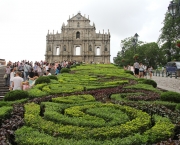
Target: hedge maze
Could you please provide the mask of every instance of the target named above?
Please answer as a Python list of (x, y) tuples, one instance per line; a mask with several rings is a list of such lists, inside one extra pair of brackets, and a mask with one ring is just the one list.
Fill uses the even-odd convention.
[[(0, 110), (1, 127), (0, 132), (6, 135), (1, 139), (0, 142), (22, 145), (88, 145), (133, 145), (163, 143), (179, 143), (177, 139), (179, 132), (178, 123), (180, 122), (179, 111), (179, 106), (180, 94), (172, 92), (162, 92), (156, 88), (156, 83), (151, 80), (147, 81), (142, 79), (135, 78), (132, 74), (112, 65), (84, 65), (71, 68), (70, 73), (62, 73), (56, 77), (46, 78), (38, 78), (40, 79), (33, 89), (28, 91), (28, 95), (21, 97), (17, 100), (12, 102), (13, 95), (15, 96), (21, 92), (10, 93), (6, 98), (6, 101), (0, 102), (1, 112)], [(10, 126), (8, 121), (16, 117), (23, 120), (17, 124), (14, 120), (14, 127)], [(173, 95), (173, 102), (169, 102), (168, 94)], [(8, 128), (9, 132), (2, 128)], [(172, 140), (167, 140), (172, 137)]]

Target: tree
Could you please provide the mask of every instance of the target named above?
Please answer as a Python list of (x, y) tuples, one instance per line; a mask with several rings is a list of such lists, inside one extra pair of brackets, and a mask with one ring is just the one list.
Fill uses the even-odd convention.
[(166, 59), (166, 61), (171, 61), (175, 59), (178, 60), (180, 55), (180, 49), (176, 46), (176, 42), (179, 38), (180, 40), (180, 16), (172, 17), (172, 15), (168, 12), (166, 12), (164, 21), (163, 22), (164, 25), (162, 29), (161, 28), (161, 33), (158, 40), (158, 43), (165, 55)]
[[(138, 56), (138, 61), (143, 63), (144, 64), (151, 66), (153, 66), (153, 68), (156, 68), (158, 63), (159, 66), (160, 65), (164, 65), (166, 63), (166, 59), (165, 55), (159, 47), (157, 43), (154, 42), (150, 43), (145, 43), (141, 41), (140, 40), (136, 46), (136, 52)], [(134, 58), (134, 46), (133, 48), (131, 38), (133, 37), (128, 37), (121, 41), (121, 42), (123, 46), (125, 51), (124, 51), (122, 56), (122, 53), (119, 53), (116, 58), (116, 63), (117, 61), (119, 65), (123, 66), (126, 65), (124, 66), (131, 64), (129, 65), (133, 65), (135, 61)]]

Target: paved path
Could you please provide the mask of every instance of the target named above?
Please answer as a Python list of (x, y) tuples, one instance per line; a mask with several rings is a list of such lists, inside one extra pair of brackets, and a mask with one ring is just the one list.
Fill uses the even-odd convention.
[(157, 85), (157, 87), (162, 89), (176, 92), (180, 93), (180, 80), (179, 76), (176, 80), (175, 77), (170, 78), (170, 77), (153, 76), (152, 75), (152, 80), (156, 81)]

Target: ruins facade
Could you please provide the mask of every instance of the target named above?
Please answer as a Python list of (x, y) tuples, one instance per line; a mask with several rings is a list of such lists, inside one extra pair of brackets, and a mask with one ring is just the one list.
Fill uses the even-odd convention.
[(91, 26), (90, 21), (90, 20), (84, 16), (82, 16), (80, 12), (79, 13), (71, 18), (70, 17), (66, 26), (63, 22), (61, 29), (61, 33), (56, 32), (58, 33), (55, 34), (53, 29), (53, 33), (49, 33), (49, 29), (46, 38), (46, 48), (45, 59), (46, 61), (51, 63), (56, 61), (59, 62), (64, 61), (62, 60), (75, 61), (89, 63), (93, 62), (98, 63), (96, 62), (103, 63), (110, 63), (110, 32), (104, 33), (104, 29), (102, 35), (100, 32), (96, 34), (96, 28), (94, 22)]

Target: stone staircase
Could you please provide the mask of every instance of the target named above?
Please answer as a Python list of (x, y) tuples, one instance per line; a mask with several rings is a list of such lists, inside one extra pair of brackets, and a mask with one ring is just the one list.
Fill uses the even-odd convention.
[(2, 100), (7, 92), (9, 92), (9, 87), (4, 87), (5, 83), (5, 79), (4, 78), (3, 79), (4, 73), (5, 66), (0, 66), (0, 100)]

